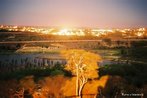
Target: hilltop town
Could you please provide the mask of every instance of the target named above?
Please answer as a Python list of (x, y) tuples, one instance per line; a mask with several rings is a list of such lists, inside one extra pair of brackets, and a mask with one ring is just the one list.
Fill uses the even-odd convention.
[[(16, 26), (4, 25), (0, 25), (0, 31), (3, 32), (3, 31), (6, 32), (17, 32), (17, 34), (25, 32), (30, 32), (31, 34), (34, 33), (42, 35), (44, 34), (47, 35), (56, 35), (65, 36), (63, 35), (68, 36), (93, 36), (97, 38), (103, 38), (120, 39), (143, 39), (147, 38), (147, 29), (145, 28), (135, 28), (129, 29), (131, 28), (123, 29), (107, 29), (91, 28), (67, 28), (51, 27), (41, 27), (37, 26), (39, 27), (31, 26)], [(15, 38), (15, 36), (11, 36), (11, 37), (8, 38), (12, 39), (10, 38)], [(11, 33), (13, 34), (15, 35), (15, 33)]]

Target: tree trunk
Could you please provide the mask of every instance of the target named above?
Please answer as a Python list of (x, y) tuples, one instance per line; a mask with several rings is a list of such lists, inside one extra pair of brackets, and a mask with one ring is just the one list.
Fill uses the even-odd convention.
[(78, 67), (77, 65), (76, 74), (77, 74), (76, 81), (76, 96), (79, 96), (79, 92), (78, 94), (79, 90), (79, 74)]
[(83, 88), (86, 83), (87, 82), (83, 83), (84, 84), (80, 85), (79, 92), (79, 98), (82, 98), (82, 92)]

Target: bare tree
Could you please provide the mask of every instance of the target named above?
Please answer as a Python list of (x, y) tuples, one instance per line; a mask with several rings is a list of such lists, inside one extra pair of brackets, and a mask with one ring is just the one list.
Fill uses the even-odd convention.
[(72, 50), (67, 50), (62, 52), (63, 56), (66, 58), (67, 62), (66, 69), (72, 72), (72, 74), (76, 76), (76, 96), (78, 96), (80, 98), (82, 97), (82, 90), (84, 86), (88, 81), (89, 79), (93, 79), (98, 77), (98, 70), (97, 72), (98, 66), (98, 61), (102, 60), (101, 59), (99, 55), (89, 52), (88, 52), (84, 50), (78, 50), (74, 49)]

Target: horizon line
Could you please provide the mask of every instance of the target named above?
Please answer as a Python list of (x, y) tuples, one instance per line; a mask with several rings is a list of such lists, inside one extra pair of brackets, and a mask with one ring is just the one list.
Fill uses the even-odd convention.
[(95, 27), (87, 26), (68, 26), (70, 27), (66, 26), (51, 26), (47, 25), (49, 26), (45, 25), (47, 26), (43, 25), (45, 26), (41, 25), (22, 25), (18, 24), (20, 25), (12, 24), (0, 24), (0, 26), (13, 26), (26, 27), (41, 27), (48, 28), (46, 27), (57, 28), (86, 28), (91, 29), (95, 28), (100, 29), (130, 29), (143, 28), (147, 28), (147, 26), (141, 26), (127, 27), (102, 27), (104, 28), (96, 26)]

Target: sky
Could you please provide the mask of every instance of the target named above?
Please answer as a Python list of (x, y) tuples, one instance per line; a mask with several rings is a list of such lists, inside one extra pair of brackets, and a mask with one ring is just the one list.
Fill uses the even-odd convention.
[(0, 0), (0, 24), (7, 25), (13, 25), (34, 26), (52, 26), (71, 27), (87, 27), (108, 28), (128, 28), (143, 27), (147, 27), (147, 0)]

